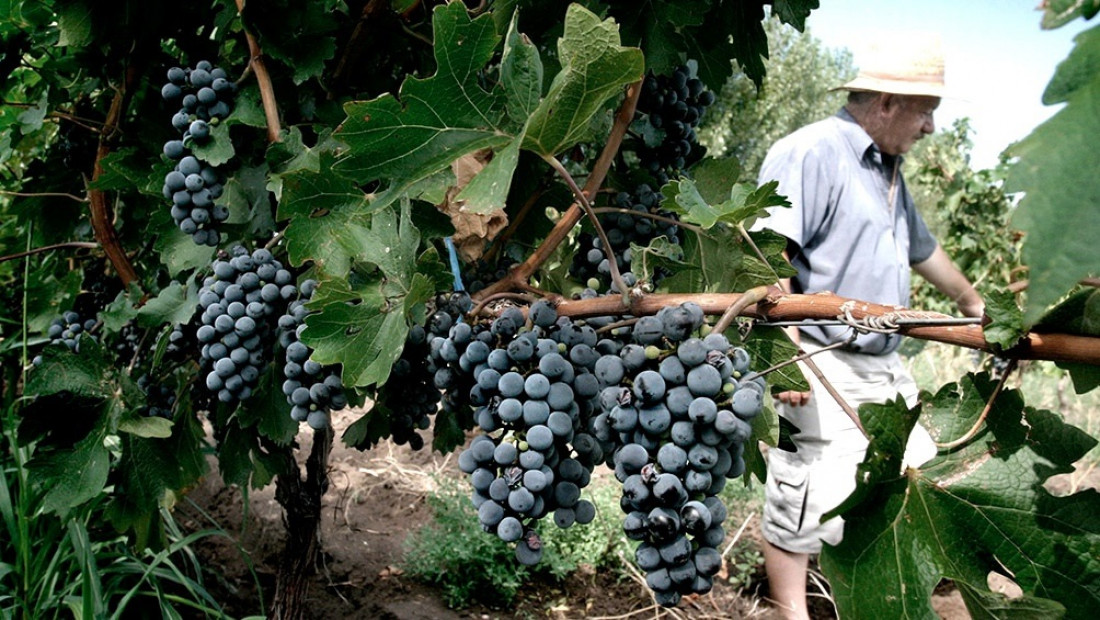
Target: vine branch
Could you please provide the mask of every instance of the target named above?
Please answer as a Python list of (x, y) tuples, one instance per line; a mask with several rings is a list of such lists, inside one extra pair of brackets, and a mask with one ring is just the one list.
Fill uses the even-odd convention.
[(4, 190), (0, 190), (0, 195), (4, 196), (38, 198), (39, 197), (60, 197), (67, 198), (80, 203), (85, 203), (89, 202), (88, 198), (75, 195), (70, 193), (58, 192), (19, 192)]
[(29, 249), (25, 251), (4, 256), (0, 256), (0, 263), (54, 250), (65, 248), (73, 248), (94, 249), (99, 247), (99, 244), (90, 242), (65, 242), (37, 248)]
[[(476, 299), (516, 287), (516, 283), (527, 281), (530, 277), (552, 254), (565, 239), (584, 214), (580, 204), (575, 201), (563, 215), (545, 239), (525, 261), (512, 270), (509, 276), (483, 289), (473, 296)], [(641, 80), (627, 87), (627, 94), (615, 115), (615, 119), (606, 144), (588, 176), (583, 191), (587, 197), (595, 195), (602, 184), (618, 152), (627, 128), (633, 120), (635, 109), (641, 90)]]
[(543, 157), (565, 181), (573, 192), (577, 200), (588, 216), (603, 246), (609, 265), (611, 278), (616, 288), (622, 295), (625, 303), (627, 303), (628, 290), (618, 268), (617, 261), (608, 238), (586, 195), (579, 187), (570, 174), (556, 157), (548, 156)]
[(236, 0), (238, 11), (242, 16), (242, 26), (249, 49), (250, 57), (249, 66), (255, 74), (260, 93), (266, 121), (268, 142), (279, 142), (281, 129), (276, 101), (272, 82), (263, 59), (262, 51), (256, 38), (252, 33), (243, 23), (243, 13), (245, 0)]
[(111, 220), (110, 209), (105, 191), (93, 187), (103, 173), (103, 161), (111, 152), (110, 141), (118, 131), (129, 88), (137, 77), (137, 72), (133, 66), (127, 68), (126, 78), (122, 87), (117, 89), (111, 104), (100, 135), (91, 181), (87, 193), (90, 210), (91, 222), (96, 238), (121, 280), (125, 288), (138, 281), (137, 273), (121, 245)]

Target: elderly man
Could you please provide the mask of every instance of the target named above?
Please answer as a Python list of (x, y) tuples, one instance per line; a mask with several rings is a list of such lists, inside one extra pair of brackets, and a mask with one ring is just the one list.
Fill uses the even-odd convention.
[[(811, 124), (778, 141), (767, 154), (758, 181), (779, 181), (779, 193), (787, 195), (794, 208), (775, 208), (756, 227), (772, 229), (788, 238), (788, 255), (798, 274), (784, 283), (792, 293), (834, 292), (841, 296), (897, 306), (908, 305), (911, 267), (953, 300), (964, 315), (981, 316), (983, 300), (932, 237), (914, 205), (900, 170), (903, 157), (918, 139), (934, 131), (933, 115), (944, 92), (943, 61), (937, 46), (915, 45), (905, 49), (896, 39), (869, 56), (856, 79), (840, 87), (850, 92), (847, 103), (836, 116)], [(788, 618), (807, 618), (806, 589), (808, 557), (822, 549), (822, 541), (837, 545), (843, 534), (843, 519), (820, 522), (821, 515), (835, 507), (855, 488), (855, 471), (865, 453), (868, 440), (814, 377), (810, 391), (780, 393), (780, 413), (800, 430), (791, 437), (798, 451), (770, 450), (763, 524), (766, 566), (772, 598)], [(813, 359), (824, 375), (850, 405), (891, 400), (901, 393), (911, 407), (916, 404), (918, 388), (897, 357), (900, 335), (863, 334), (845, 348), (820, 352)], [(809, 353), (848, 338), (849, 327), (818, 327), (791, 329), (791, 337)], [(926, 431), (918, 426), (910, 440), (906, 462), (917, 466), (935, 455), (935, 447)]]

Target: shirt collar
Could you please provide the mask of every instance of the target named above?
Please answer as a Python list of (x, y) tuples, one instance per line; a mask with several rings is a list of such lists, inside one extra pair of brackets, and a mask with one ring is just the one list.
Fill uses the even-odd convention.
[[(892, 157), (884, 156), (868, 134), (850, 113), (847, 109), (842, 107), (836, 115), (840, 121), (841, 133), (852, 150), (856, 159), (861, 161), (866, 160), (883, 170), (893, 166), (895, 160), (899, 166), (903, 160), (901, 156)], [(884, 158), (891, 161), (884, 162)]]

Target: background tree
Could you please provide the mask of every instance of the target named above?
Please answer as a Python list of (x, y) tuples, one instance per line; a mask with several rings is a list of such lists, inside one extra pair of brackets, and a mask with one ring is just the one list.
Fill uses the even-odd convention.
[(754, 181), (767, 151), (775, 141), (801, 127), (836, 113), (845, 102), (845, 92), (832, 90), (854, 77), (855, 71), (851, 53), (845, 49), (829, 49), (813, 36), (812, 24), (804, 31), (800, 31), (772, 16), (764, 22), (769, 44), (769, 56), (764, 61), (767, 73), (759, 89), (743, 71), (737, 71), (727, 80), (699, 131), (700, 139), (707, 147), (711, 156), (735, 156), (742, 164), (742, 179)]

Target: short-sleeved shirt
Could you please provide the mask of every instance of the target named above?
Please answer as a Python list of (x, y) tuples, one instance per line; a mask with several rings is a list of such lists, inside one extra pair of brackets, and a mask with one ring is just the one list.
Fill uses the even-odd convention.
[[(792, 280), (792, 293), (833, 292), (839, 296), (892, 305), (909, 305), (910, 267), (929, 258), (938, 245), (917, 211), (900, 172), (901, 158), (881, 153), (869, 135), (844, 108), (837, 115), (799, 129), (775, 143), (762, 164), (759, 183), (778, 181), (778, 192), (788, 198), (793, 208), (773, 207), (769, 217), (758, 220), (753, 228), (769, 228), (791, 240), (791, 261), (798, 273)], [(861, 334), (849, 349), (868, 354), (887, 354), (897, 349), (902, 338), (897, 335)], [(844, 340), (851, 334), (848, 326), (809, 326), (800, 328), (807, 336), (826, 344)], [(893, 193), (892, 209), (888, 199)]]

